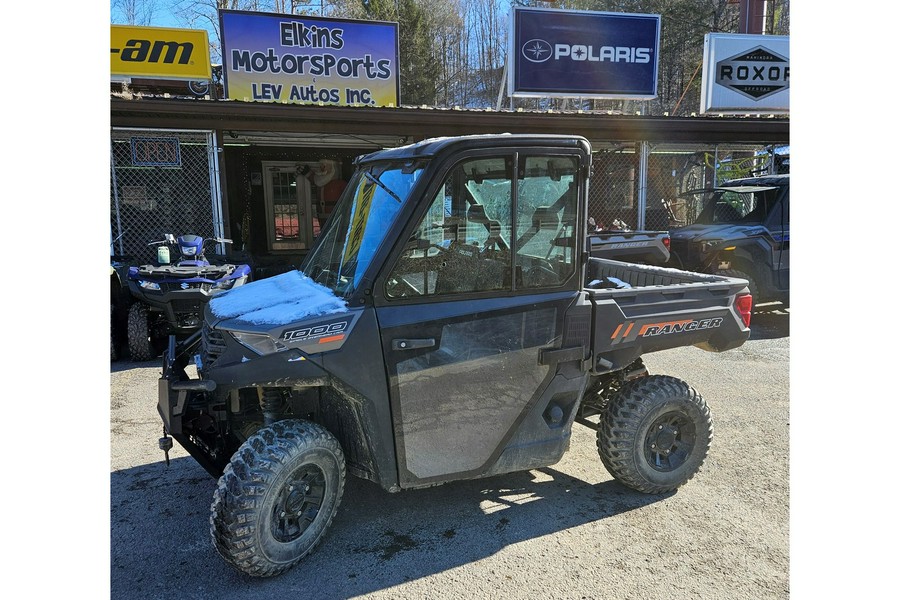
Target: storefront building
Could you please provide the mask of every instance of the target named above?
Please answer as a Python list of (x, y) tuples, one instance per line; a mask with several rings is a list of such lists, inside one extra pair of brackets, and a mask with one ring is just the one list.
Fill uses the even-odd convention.
[[(789, 121), (786, 116), (724, 116), (658, 117), (580, 112), (534, 112), (515, 110), (471, 110), (397, 106), (399, 85), (396, 80), (396, 24), (365, 24), (366, 34), (354, 34), (358, 22), (330, 21), (316, 30), (325, 35), (320, 43), (341, 41), (341, 54), (333, 48), (335, 78), (344, 64), (359, 70), (348, 74), (348, 82), (368, 69), (371, 81), (353, 84), (318, 77), (318, 92), (340, 90), (340, 102), (308, 101), (303, 94), (314, 90), (282, 83), (259, 83), (248, 76), (221, 81), (221, 68), (214, 69), (206, 57), (184, 57), (205, 44), (194, 30), (124, 31), (113, 59), (110, 107), (111, 206), (110, 215), (112, 251), (142, 264), (155, 258), (148, 243), (170, 233), (230, 238), (234, 243), (223, 249), (233, 258), (252, 265), (256, 279), (298, 267), (323, 226), (353, 169), (353, 158), (373, 151), (439, 136), (512, 133), (584, 135), (595, 150), (589, 207), (598, 222), (624, 221), (634, 228), (666, 228), (672, 215), (661, 206), (679, 208), (678, 197), (684, 190), (708, 185), (723, 176), (722, 165), (744, 164), (747, 171), (779, 169), (775, 149), (789, 145)], [(238, 35), (247, 21), (268, 16), (239, 13), (223, 15), (223, 46), (267, 45), (268, 40), (253, 41)], [(228, 56), (249, 73), (257, 63), (263, 65), (260, 52), (234, 49)], [(385, 40), (376, 50), (355, 47), (353, 39), (370, 39), (374, 26)], [(281, 44), (295, 40), (299, 30), (281, 25)], [(287, 55), (278, 66), (301, 68)], [(158, 40), (136, 40), (142, 35), (160, 35)], [(117, 67), (117, 56), (125, 56), (131, 61)]]

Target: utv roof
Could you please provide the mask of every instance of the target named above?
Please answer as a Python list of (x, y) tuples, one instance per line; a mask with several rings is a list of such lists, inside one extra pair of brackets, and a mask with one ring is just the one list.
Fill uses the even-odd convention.
[(718, 188), (725, 187), (730, 188), (744, 186), (780, 186), (789, 185), (789, 174), (782, 174), (780, 175), (766, 175), (742, 178), (729, 180), (721, 183), (717, 186)]
[(702, 194), (706, 194), (717, 191), (727, 191), (743, 193), (748, 193), (776, 189), (780, 187), (789, 186), (789, 174), (783, 174), (779, 175), (768, 175), (735, 179), (723, 182), (714, 187), (701, 188), (691, 189), (678, 194), (679, 197), (684, 197)]
[(712, 191), (725, 191), (743, 193), (753, 193), (777, 189), (781, 186), (773, 185), (756, 185), (742, 184), (738, 185), (723, 184), (723, 185), (712, 189)]
[(468, 146), (484, 148), (484, 141), (490, 141), (493, 147), (503, 147), (523, 145), (545, 145), (553, 147), (578, 147), (582, 145), (589, 149), (588, 141), (581, 136), (569, 135), (529, 134), (504, 134), (490, 134), (432, 138), (411, 144), (395, 148), (389, 148), (358, 157), (354, 163), (358, 164), (380, 160), (397, 160), (432, 157), (452, 147), (456, 150), (462, 150)]

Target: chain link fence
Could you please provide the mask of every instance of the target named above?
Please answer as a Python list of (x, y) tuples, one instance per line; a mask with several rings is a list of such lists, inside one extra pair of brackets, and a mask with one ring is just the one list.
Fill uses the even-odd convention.
[(114, 254), (130, 256), (136, 264), (151, 262), (157, 257), (155, 247), (147, 246), (150, 242), (162, 240), (167, 232), (174, 235), (193, 234), (206, 238), (223, 236), (220, 196), (217, 171), (218, 164), (212, 132), (114, 129), (111, 134), (111, 249)]
[[(787, 171), (787, 159), (780, 148), (756, 145), (646, 145), (646, 161), (642, 160), (642, 144), (635, 142), (595, 144), (588, 202), (588, 214), (602, 230), (619, 228), (661, 230), (692, 224), (701, 210), (701, 196), (693, 192), (714, 186), (726, 180)], [(641, 191), (645, 185), (645, 198), (643, 202)]]
[[(111, 135), (111, 233), (113, 253), (130, 256), (135, 263), (141, 264), (155, 260), (155, 249), (147, 244), (162, 239), (167, 232), (176, 235), (191, 233), (209, 238), (224, 235), (215, 140), (212, 132), (124, 129), (114, 129)], [(733, 178), (787, 171), (788, 161), (776, 148), (758, 145), (651, 145), (629, 141), (618, 143), (596, 143), (588, 201), (588, 214), (602, 230), (617, 228), (663, 230), (693, 223), (701, 208), (701, 196), (689, 193)]]

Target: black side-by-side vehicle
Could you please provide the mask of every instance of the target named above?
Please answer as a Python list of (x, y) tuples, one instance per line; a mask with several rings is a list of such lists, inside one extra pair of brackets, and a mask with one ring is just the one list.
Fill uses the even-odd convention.
[(650, 495), (675, 490), (695, 475), (706, 457), (712, 437), (711, 413), (700, 394), (680, 378), (649, 374), (640, 357), (646, 353), (692, 345), (711, 351), (728, 351), (748, 340), (751, 302), (746, 280), (591, 257), (585, 206), (592, 148), (580, 137), (503, 134), (429, 140), (360, 157), (349, 185), (301, 269), (234, 288), (209, 301), (202, 330), (182, 343), (170, 338), (159, 382), (159, 410), (167, 435), (159, 441), (167, 453), (174, 437), (218, 482), (211, 506), (211, 533), (215, 548), (234, 567), (253, 576), (275, 576), (296, 564), (320, 542), (341, 503), (346, 473), (372, 481), (392, 492), (552, 465), (568, 450), (574, 422), (596, 429), (599, 460), (618, 481)]

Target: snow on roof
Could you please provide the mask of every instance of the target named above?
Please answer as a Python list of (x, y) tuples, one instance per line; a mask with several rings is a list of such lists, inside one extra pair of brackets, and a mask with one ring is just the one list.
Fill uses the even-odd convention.
[(249, 323), (259, 325), (283, 325), (309, 317), (318, 316), (346, 311), (348, 306), (344, 300), (335, 296), (332, 290), (317, 283), (299, 271), (295, 270), (240, 286), (214, 297), (210, 302), (211, 311), (216, 316), (222, 318), (236, 318)]

